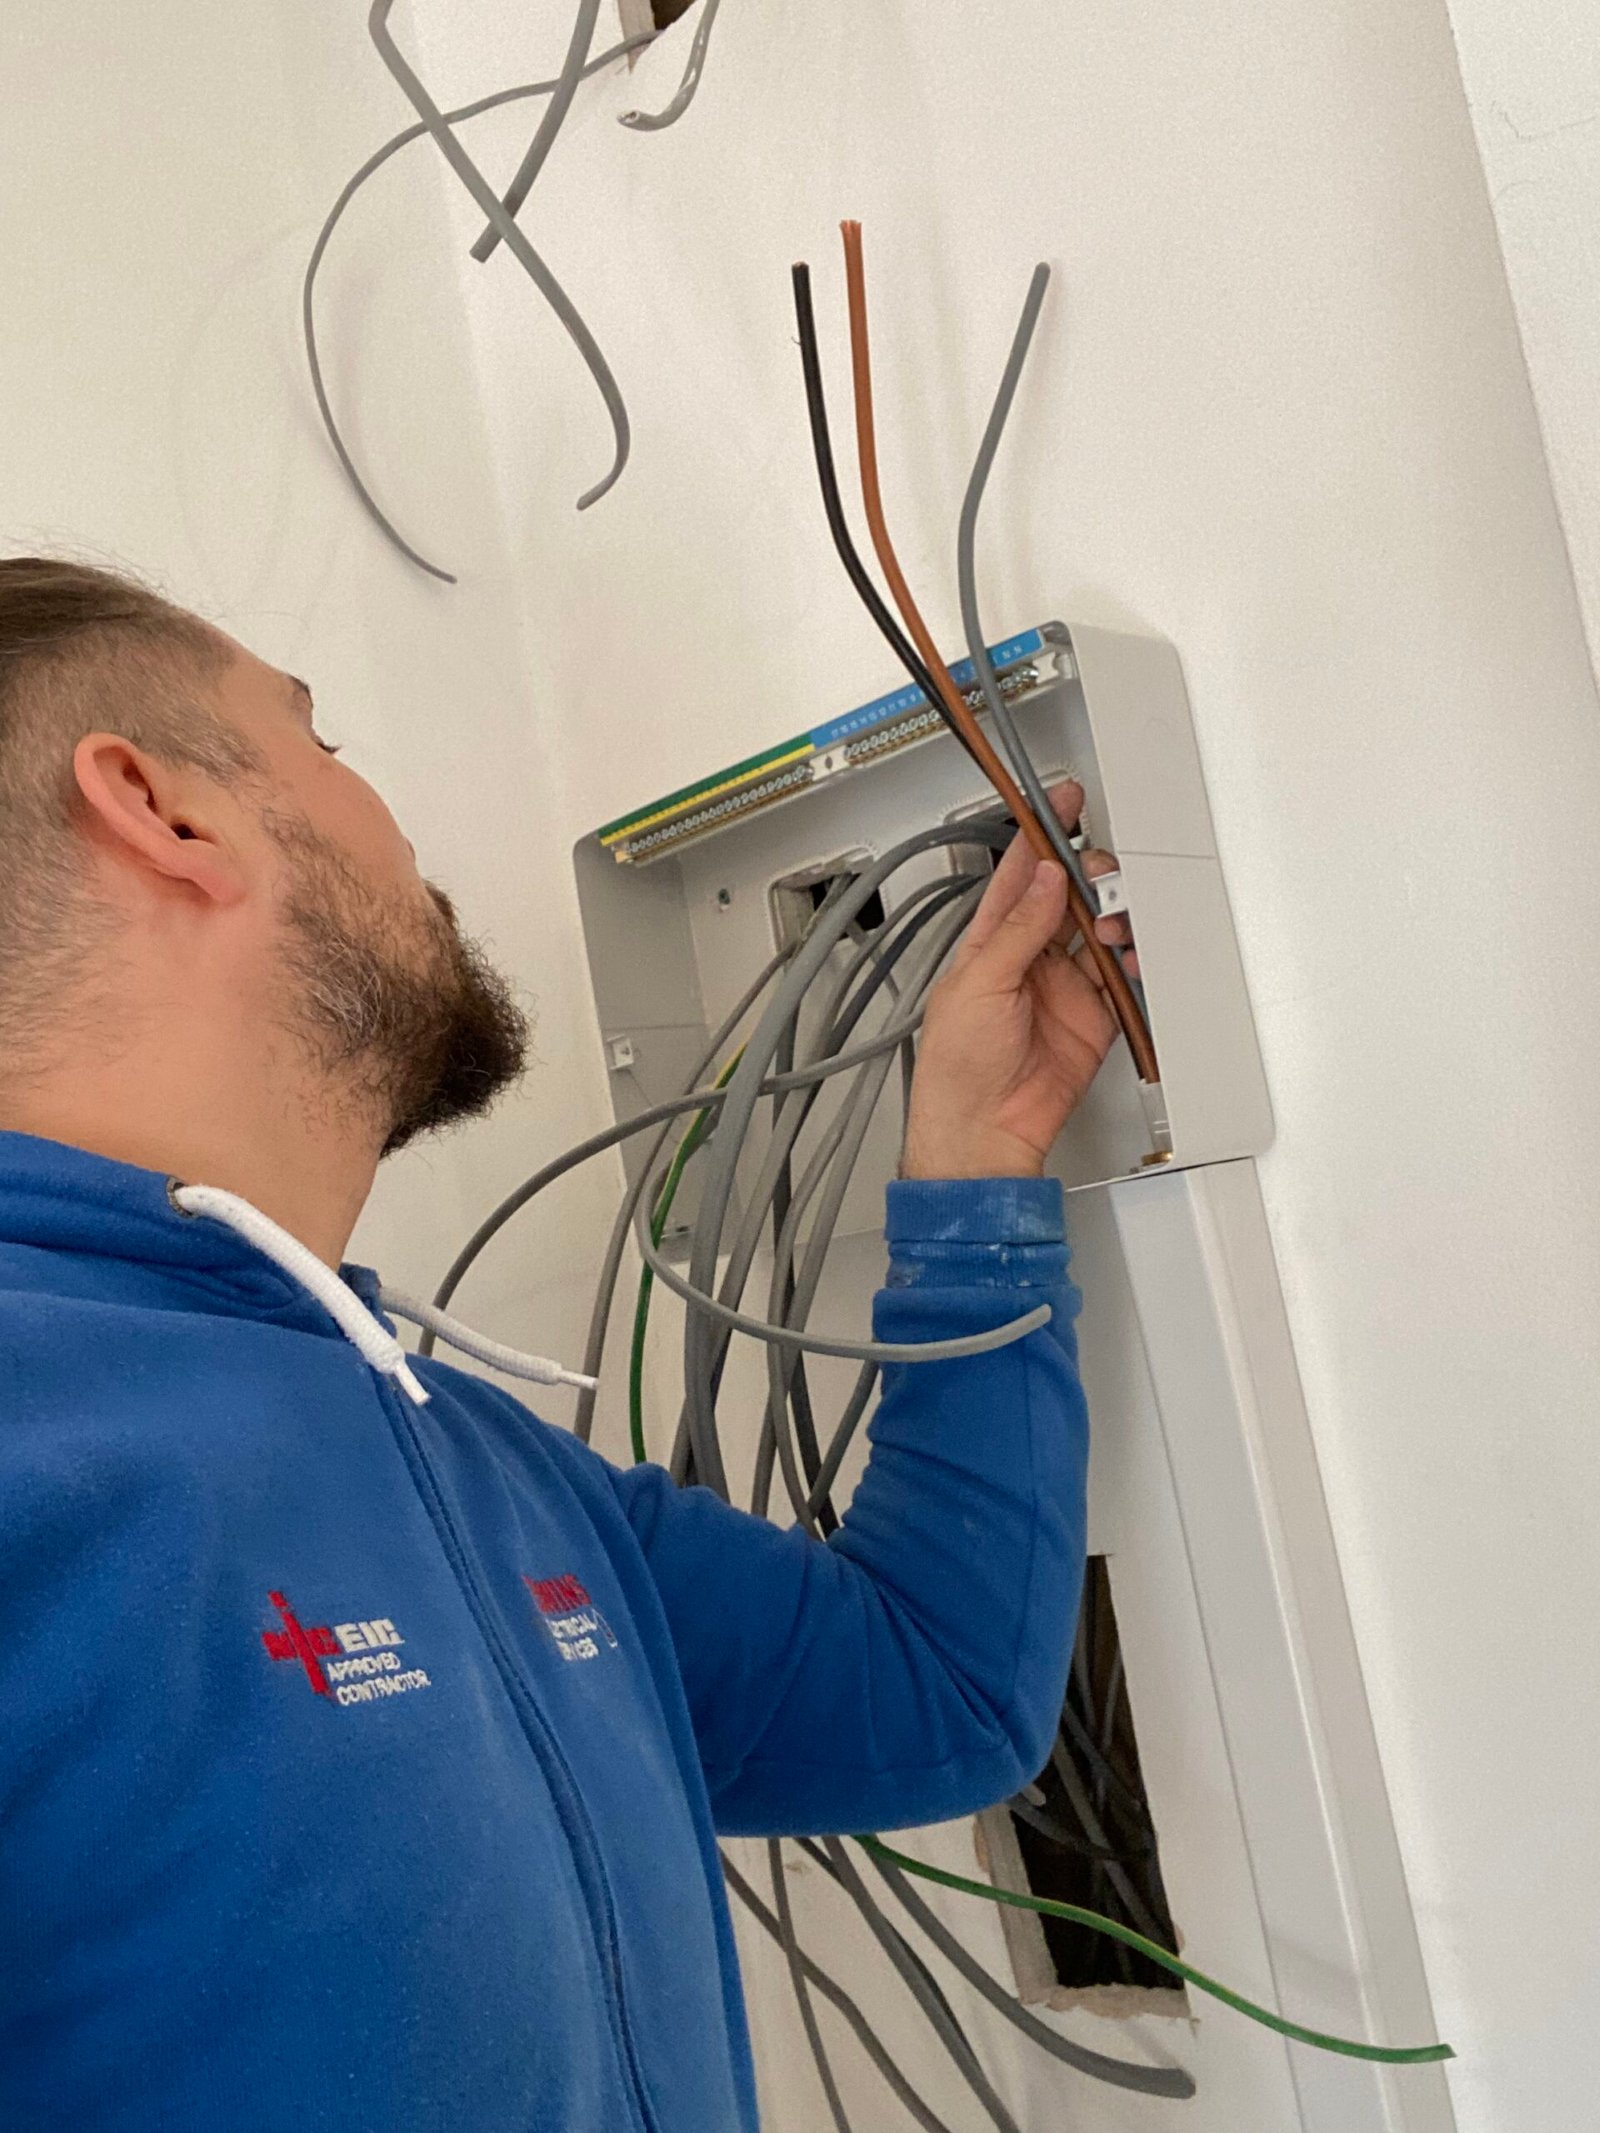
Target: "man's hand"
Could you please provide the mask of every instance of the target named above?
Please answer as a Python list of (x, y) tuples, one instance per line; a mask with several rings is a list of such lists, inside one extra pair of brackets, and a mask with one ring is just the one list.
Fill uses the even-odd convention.
[[(1059, 864), (1037, 862), (1020, 833), (1006, 851), (947, 971), (930, 993), (912, 1090), (901, 1175), (929, 1179), (1040, 1175), (1055, 1139), (1089, 1087), (1117, 1033), (1090, 958), (1069, 953), (1073, 929), (1067, 917), (1067, 877)], [(1081, 787), (1067, 783), (1051, 793), (1052, 803), (1064, 823), (1076, 823), (1084, 800)], [(1097, 937), (1108, 943), (1127, 944), (1127, 920), (1108, 918), (1096, 922)], [(1092, 877), (1115, 866), (1108, 854), (1085, 854), (1085, 872)]]

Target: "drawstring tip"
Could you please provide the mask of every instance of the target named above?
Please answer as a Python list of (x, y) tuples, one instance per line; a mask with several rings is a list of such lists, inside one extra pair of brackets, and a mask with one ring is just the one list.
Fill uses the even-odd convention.
[(431, 1395), (407, 1362), (402, 1359), (393, 1370), (392, 1375), (416, 1406), (428, 1404)]

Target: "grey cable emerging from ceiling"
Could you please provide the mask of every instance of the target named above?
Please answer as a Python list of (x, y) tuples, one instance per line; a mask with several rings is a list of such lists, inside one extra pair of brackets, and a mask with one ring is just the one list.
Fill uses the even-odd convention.
[(619, 123), (638, 131), (662, 130), (674, 124), (688, 108), (697, 91), (704, 68), (707, 49), (721, 0), (701, 0), (701, 13), (694, 34), (680, 86), (670, 102), (659, 112), (651, 114), (637, 109), (620, 115)]
[[(501, 203), (506, 215), (513, 219), (519, 214), (563, 125), (583, 75), (599, 16), (601, 0), (579, 0), (565, 59), (540, 122)], [(492, 220), (471, 248), (471, 257), (480, 263), (489, 260), (501, 240), (498, 225)]]
[(613, 462), (605, 475), (577, 499), (580, 511), (593, 504), (614, 485), (626, 465), (630, 444), (630, 422), (618, 385), (595, 339), (563, 288), (500, 201), (390, 34), (387, 23), (395, 0), (373, 0), (368, 20), (369, 35), (375, 49), (456, 175), (552, 308), (588, 367), (605, 404), (613, 430)]
[[(308, 369), (325, 433), (360, 502), (387, 539), (417, 567), (448, 584), (457, 582), (454, 574), (429, 560), (407, 541), (374, 498), (343, 439), (325, 384), (316, 333), (314, 299), (317, 276), (334, 232), (359, 191), (398, 151), (428, 135), (429, 127), (420, 121), (395, 135), (370, 157), (347, 182), (324, 221), (307, 264), (302, 289), (302, 322)], [(506, 104), (552, 93), (557, 83), (546, 81), (501, 90), (445, 114), (445, 123), (453, 127)], [(623, 40), (588, 62), (582, 71), (586, 79), (619, 58), (653, 42), (657, 33), (649, 32)]]

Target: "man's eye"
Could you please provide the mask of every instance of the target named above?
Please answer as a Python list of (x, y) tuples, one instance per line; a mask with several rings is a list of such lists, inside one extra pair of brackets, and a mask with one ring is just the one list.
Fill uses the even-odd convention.
[(336, 757), (340, 755), (341, 749), (338, 744), (330, 744), (317, 737), (317, 746), (326, 754)]

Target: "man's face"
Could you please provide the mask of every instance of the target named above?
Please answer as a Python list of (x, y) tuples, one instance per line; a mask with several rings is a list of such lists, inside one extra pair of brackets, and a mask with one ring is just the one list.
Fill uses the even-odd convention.
[(430, 1131), (482, 1112), (524, 1069), (529, 1030), (505, 980), (461, 931), (447, 896), (418, 874), (414, 851), (380, 797), (316, 732), (309, 690), (240, 648), (218, 684), (219, 710), (266, 759), (266, 787), (240, 788), (270, 846), (283, 1017), (341, 1093), (378, 1112), (386, 1125), (385, 1154)]

